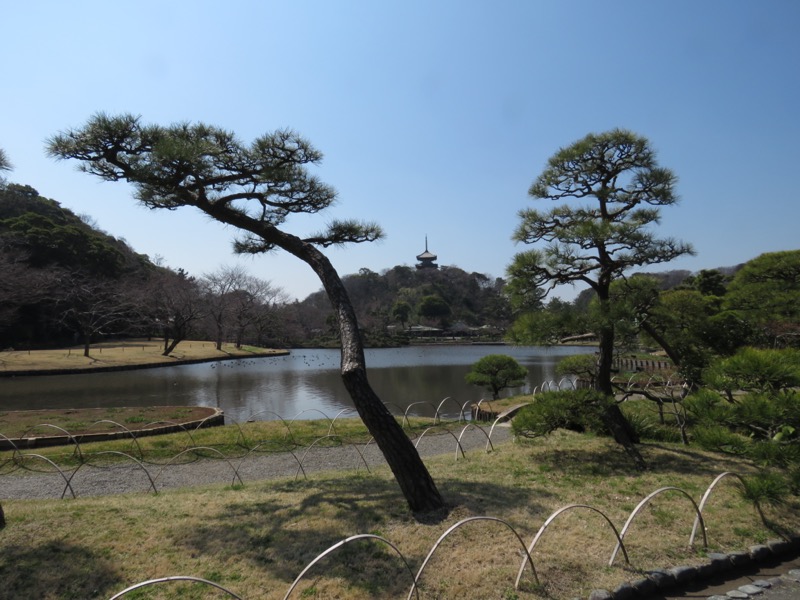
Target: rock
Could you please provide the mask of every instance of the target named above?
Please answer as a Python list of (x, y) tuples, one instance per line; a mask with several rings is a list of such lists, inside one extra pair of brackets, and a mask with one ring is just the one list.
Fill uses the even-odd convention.
[(767, 589), (771, 588), (773, 584), (770, 581), (766, 580), (757, 580), (752, 582), (752, 585), (754, 585), (763, 589)]
[(679, 566), (668, 569), (668, 572), (674, 576), (677, 584), (684, 584), (694, 580), (697, 576), (697, 568), (690, 566)]
[(751, 597), (748, 594), (739, 590), (732, 590), (726, 593), (727, 598), (731, 598), (744, 599)]
[(606, 590), (599, 589), (591, 592), (589, 596), (589, 600), (613, 600), (613, 597), (610, 592)]
[(634, 581), (631, 584), (635, 589), (640, 597), (648, 597), (652, 595), (656, 592), (657, 588), (656, 583), (652, 579), (648, 578), (642, 578)]
[(614, 600), (632, 600), (638, 597), (638, 593), (636, 588), (631, 584), (626, 582), (621, 584), (613, 591), (612, 596)]
[(733, 566), (737, 567), (749, 565), (752, 561), (752, 560), (748, 552), (734, 552), (729, 555), (729, 558)]
[[(719, 563), (709, 560), (706, 562), (696, 566), (697, 574), (697, 579), (708, 579), (724, 570)], [(726, 557), (725, 562), (729, 564)]]
[(790, 541), (782, 540), (771, 540), (767, 542), (767, 545), (770, 549), (776, 556), (780, 556), (787, 553), (791, 550), (793, 545)]
[(653, 581), (660, 590), (667, 589), (674, 587), (675, 583), (676, 583), (675, 576), (667, 571), (663, 570), (654, 570), (647, 573), (648, 577)]
[(729, 555), (722, 553), (709, 553), (708, 558), (713, 568), (716, 568), (715, 573), (719, 573), (724, 572), (731, 569), (733, 565), (730, 559)]
[(739, 586), (738, 590), (750, 596), (761, 594), (764, 592), (764, 589), (756, 585), (748, 584), (749, 585)]
[(769, 546), (765, 545), (754, 545), (749, 548), (749, 552), (752, 559), (757, 562), (761, 562), (766, 560), (773, 556), (773, 552)]

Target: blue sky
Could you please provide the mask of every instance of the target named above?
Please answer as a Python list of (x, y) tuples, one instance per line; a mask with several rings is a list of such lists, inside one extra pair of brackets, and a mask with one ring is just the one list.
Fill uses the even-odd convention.
[(739, 264), (765, 252), (800, 248), (800, 201), (794, 179), (800, 160), (800, 2), (789, 0), (511, 1), (434, 0), (156, 1), (118, 2), (7, 2), (2, 11), (3, 103), (0, 113), (0, 144), (15, 167), (6, 179), (30, 185), (79, 214), (89, 214), (103, 230), (126, 240), (136, 250), (198, 275), (241, 262), (254, 275), (271, 281), (299, 299), (321, 287), (310, 269), (290, 256), (277, 254), (242, 259), (230, 251), (235, 232), (189, 210), (152, 212), (135, 204), (127, 184), (100, 182), (75, 170), (75, 164), (46, 158), (45, 139), (65, 129), (82, 125), (95, 112), (139, 114), (148, 123), (202, 121), (234, 131), (243, 141), (288, 126), (309, 139), (326, 156), (315, 173), (338, 190), (339, 202), (327, 215), (294, 217), (287, 228), (298, 234), (312, 233), (333, 216), (379, 221), (387, 233), (386, 240), (328, 252), (340, 274), (414, 264), (427, 238), (440, 263), (501, 277), (518, 247), (510, 239), (522, 207), (550, 205), (527, 197), (528, 188), (554, 152), (587, 134), (622, 126), (649, 138), (662, 164), (677, 173), (680, 205), (665, 209), (658, 234), (692, 242), (698, 254), (656, 267), (694, 270)]

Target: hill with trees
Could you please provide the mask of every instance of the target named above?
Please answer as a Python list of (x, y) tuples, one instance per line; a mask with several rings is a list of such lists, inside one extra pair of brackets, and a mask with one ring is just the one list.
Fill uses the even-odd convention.
[[(183, 339), (200, 338), (277, 347), (336, 345), (337, 332), (329, 302), (321, 289), (300, 301), (289, 301), (281, 288), (235, 268), (223, 267), (214, 273), (194, 274), (169, 269), (136, 252), (123, 240), (100, 230), (89, 215), (77, 215), (26, 185), (7, 183), (0, 185), (0, 347), (43, 347), (122, 336), (168, 336), (165, 349)], [(399, 264), (379, 273), (366, 269), (341, 277), (354, 306), (368, 346), (394, 345), (440, 337), (548, 345), (592, 332), (593, 290), (584, 290), (571, 302), (554, 297), (544, 304), (533, 292), (497, 278), (451, 266), (425, 270)], [(797, 345), (799, 336), (795, 287), (798, 251), (766, 254), (743, 264), (693, 272), (684, 270), (638, 273), (627, 281), (649, 281), (648, 319), (641, 320), (643, 305), (628, 307), (639, 315), (640, 325), (621, 334), (618, 351), (642, 345), (659, 348), (670, 344), (699, 369), (708, 362), (709, 353), (734, 350), (742, 344)]]
[[(11, 183), (0, 185), (0, 292), (4, 302), (0, 317), (0, 338), (3, 347), (43, 347), (118, 336), (164, 334), (163, 323), (171, 322), (170, 343), (192, 337), (286, 347), (337, 343), (333, 313), (323, 291), (316, 292), (301, 301), (289, 302), (280, 288), (234, 268), (224, 267), (213, 273), (191, 274), (166, 268), (132, 249), (126, 242), (98, 229), (90, 215), (77, 215), (28, 186)], [(475, 338), (501, 339), (512, 318), (503, 280), (449, 266), (423, 270), (397, 265), (379, 274), (367, 269), (342, 277), (368, 341), (376, 345), (405, 343), (422, 328), (426, 336), (448, 333)]]
[[(43, 197), (33, 188), (27, 185), (3, 184), (0, 189), (0, 294), (3, 298), (3, 309), (0, 313), (0, 336), (4, 346), (54, 344), (74, 340), (77, 331), (68, 321), (76, 315), (77, 303), (109, 301), (110, 297), (130, 282), (143, 283), (157, 271), (157, 267), (144, 255), (136, 253), (124, 240), (115, 238), (97, 229), (89, 217), (77, 216), (54, 200)], [(118, 319), (122, 316), (118, 306), (105, 312), (105, 319)]]
[[(357, 317), (368, 342), (374, 345), (405, 343), (411, 338), (426, 337), (456, 336), (468, 339), (501, 340), (512, 318), (504, 280), (479, 273), (469, 273), (456, 266), (443, 266), (438, 269), (417, 269), (406, 266), (395, 266), (379, 274), (367, 269), (342, 277), (357, 313)], [(302, 328), (294, 333), (296, 341), (313, 340), (323, 343), (334, 340), (332, 328), (332, 313), (325, 303), (324, 294), (320, 291), (310, 295), (303, 301), (285, 308), (290, 314), (287, 320)]]

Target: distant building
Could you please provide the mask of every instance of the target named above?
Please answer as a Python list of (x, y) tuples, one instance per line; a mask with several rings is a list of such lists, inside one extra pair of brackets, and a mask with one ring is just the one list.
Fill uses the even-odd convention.
[(425, 242), (425, 248), (424, 252), (420, 254), (416, 257), (419, 262), (415, 265), (417, 269), (438, 269), (438, 265), (436, 263), (437, 255), (434, 254), (428, 251), (428, 241), (426, 235)]

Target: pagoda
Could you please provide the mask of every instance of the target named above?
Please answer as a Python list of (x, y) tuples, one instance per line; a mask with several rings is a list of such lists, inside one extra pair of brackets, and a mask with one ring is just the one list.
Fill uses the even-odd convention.
[(420, 254), (416, 257), (419, 262), (415, 265), (417, 269), (438, 269), (438, 265), (436, 263), (437, 255), (436, 255), (428, 251), (428, 241), (426, 235), (425, 240), (425, 248), (424, 252)]

